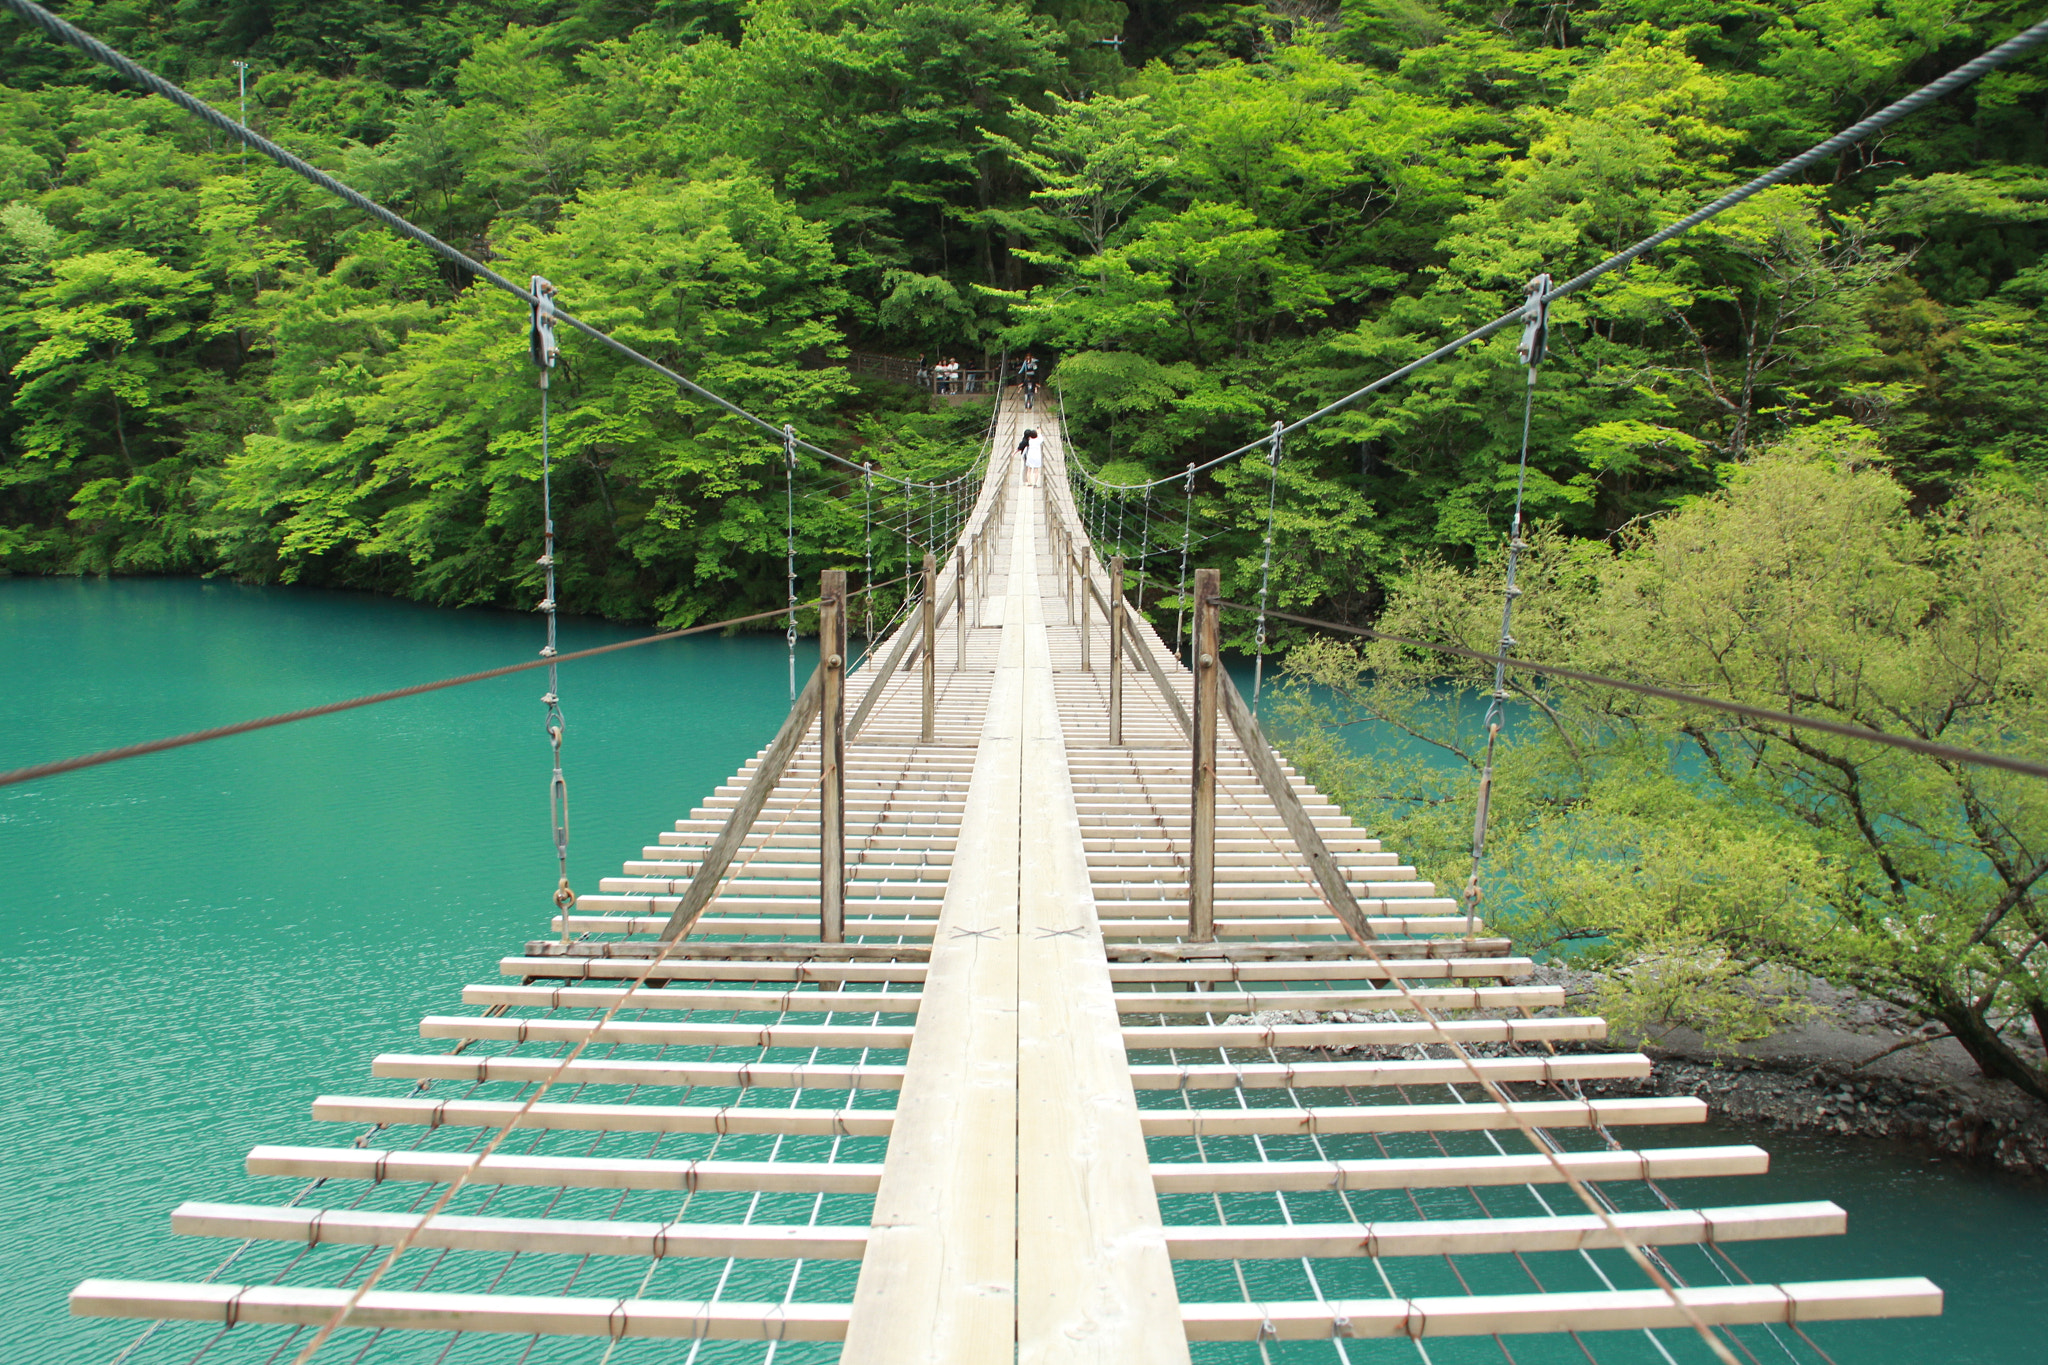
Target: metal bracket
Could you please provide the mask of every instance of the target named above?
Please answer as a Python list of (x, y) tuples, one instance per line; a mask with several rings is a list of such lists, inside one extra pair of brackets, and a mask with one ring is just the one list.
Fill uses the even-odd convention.
[(535, 364), (544, 372), (555, 367), (559, 354), (554, 329), (556, 288), (544, 276), (534, 275), (530, 277), (529, 291), (536, 299), (530, 310), (530, 353)]
[(1524, 329), (1517, 353), (1522, 363), (1533, 373), (1547, 355), (1548, 296), (1552, 286), (1552, 277), (1547, 274), (1540, 274), (1529, 281), (1525, 289), (1527, 300), (1523, 311)]

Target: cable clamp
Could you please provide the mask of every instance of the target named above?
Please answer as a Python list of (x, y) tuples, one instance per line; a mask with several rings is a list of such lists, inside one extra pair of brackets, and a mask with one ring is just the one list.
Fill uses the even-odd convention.
[(536, 610), (544, 612), (553, 612), (556, 608), (556, 603), (554, 599), (550, 597), (541, 599), (536, 605)]
[(538, 566), (547, 567), (553, 567), (556, 561), (551, 553), (545, 553), (534, 561)]
[(554, 329), (556, 288), (544, 277), (536, 274), (530, 277), (529, 291), (535, 300), (530, 309), (530, 353), (535, 364), (544, 372), (555, 367), (559, 354)]
[(551, 658), (556, 656), (558, 652), (555, 646), (551, 645), (545, 645), (539, 652), (540, 657), (547, 658)]
[(1348, 1315), (1340, 1312), (1333, 1317), (1332, 1326), (1332, 1334), (1333, 1338), (1350, 1339), (1355, 1339), (1355, 1332), (1352, 1321)]
[(1519, 360), (1533, 372), (1545, 358), (1547, 352), (1548, 298), (1553, 280), (1549, 274), (1540, 274), (1529, 281), (1525, 289), (1527, 300), (1523, 311), (1524, 329), (1517, 351)]

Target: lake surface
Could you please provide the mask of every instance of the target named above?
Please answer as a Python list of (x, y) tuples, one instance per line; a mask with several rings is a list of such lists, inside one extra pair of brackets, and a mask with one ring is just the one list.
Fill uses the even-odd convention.
[[(199, 1278), (219, 1264), (228, 1246), (169, 1235), (168, 1211), (183, 1198), (279, 1202), (290, 1183), (245, 1177), (241, 1159), (256, 1143), (334, 1140), (307, 1117), (315, 1093), (361, 1091), (371, 1054), (417, 1046), (417, 1018), (454, 1009), (462, 984), (496, 979), (496, 958), (545, 927), (556, 873), (548, 825), (541, 671), (0, 790), (0, 1015), (8, 1031), (0, 1125), (0, 1363), (110, 1361), (139, 1331), (138, 1323), (69, 1319), (64, 1296), (84, 1277)], [(0, 701), (0, 769), (531, 658), (542, 637), (538, 617), (442, 611), (363, 596), (185, 581), (0, 580), (0, 645), (10, 666)], [(2048, 1278), (2048, 1190), (1877, 1144), (1693, 1128), (1655, 1135), (1672, 1144), (1757, 1140), (1775, 1152), (1775, 1174), (1752, 1180), (1676, 1183), (1684, 1201), (1723, 1204), (1833, 1197), (1851, 1212), (1850, 1238), (1737, 1246), (1736, 1257), (1757, 1280), (1928, 1274), (1949, 1291), (1942, 1320), (1810, 1328), (1842, 1365), (2014, 1365), (2048, 1358), (2038, 1310)], [(573, 883), (590, 890), (764, 744), (787, 709), (787, 655), (779, 637), (677, 641), (564, 667)], [(564, 650), (634, 636), (632, 628), (569, 621)], [(1352, 1360), (1417, 1358), (1405, 1347), (1353, 1348)], [(1641, 1337), (1599, 1350), (1602, 1361), (1642, 1356)], [(583, 1343), (561, 1358), (596, 1361), (604, 1343)], [(388, 1337), (376, 1360), (408, 1359)], [(1331, 1360), (1290, 1347), (1273, 1358)], [(1468, 1357), (1430, 1343), (1440, 1363)]]

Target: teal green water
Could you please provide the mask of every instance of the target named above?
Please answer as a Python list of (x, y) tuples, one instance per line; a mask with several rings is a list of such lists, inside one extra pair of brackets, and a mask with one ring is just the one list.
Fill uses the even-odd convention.
[[(336, 1140), (306, 1116), (315, 1093), (365, 1090), (372, 1053), (417, 1048), (417, 1018), (454, 1009), (463, 983), (495, 979), (497, 956), (545, 925), (554, 875), (545, 801), (546, 752), (538, 672), (0, 791), (0, 1018), (7, 1022), (7, 1103), (0, 1110), (0, 1364), (110, 1360), (137, 1333), (135, 1323), (70, 1320), (64, 1294), (85, 1277), (183, 1278), (210, 1272), (228, 1248), (169, 1235), (168, 1210), (185, 1198), (276, 1202), (290, 1183), (245, 1177), (240, 1161), (256, 1143)], [(430, 610), (373, 598), (180, 581), (116, 583), (0, 580), (0, 637), (10, 669), (0, 700), (0, 768), (531, 657), (540, 636), (536, 618)], [(1851, 1211), (1850, 1238), (1741, 1246), (1737, 1259), (1758, 1280), (1926, 1273), (1950, 1292), (1940, 1321), (1815, 1327), (1814, 1337), (1844, 1363), (2011, 1365), (2048, 1358), (2037, 1310), (2048, 1265), (2048, 1191), (1874, 1144), (1687, 1128), (1649, 1136), (1669, 1145), (1756, 1139), (1776, 1154), (1771, 1178), (1679, 1184), (1693, 1204), (1835, 1198)], [(723, 779), (765, 739), (786, 709), (786, 662), (779, 639), (686, 640), (565, 668), (576, 884), (587, 889)], [(1639, 1335), (1593, 1340), (1601, 1362), (1658, 1359)], [(1430, 1342), (1435, 1363), (1501, 1359), (1492, 1343)], [(512, 1361), (524, 1345), (486, 1337), (449, 1359)], [(627, 629), (571, 622), (565, 648), (624, 638)], [(1421, 1359), (1408, 1344), (1358, 1343), (1352, 1361)], [(597, 1361), (603, 1343), (573, 1342), (530, 1359)], [(1274, 1348), (1273, 1360), (1335, 1360), (1327, 1343)], [(369, 1359), (429, 1360), (391, 1337)], [(185, 1336), (161, 1359), (187, 1359), (204, 1337)], [(1509, 1342), (1523, 1362), (1553, 1358), (1535, 1343)], [(668, 1349), (619, 1353), (615, 1360), (683, 1358)], [(1759, 1362), (1772, 1361), (1770, 1338), (1749, 1334)], [(1197, 1282), (1189, 1289), (1228, 1298), (1235, 1288)], [(1673, 1339), (1678, 1360), (1701, 1354)], [(1256, 1359), (1204, 1350), (1200, 1359)]]

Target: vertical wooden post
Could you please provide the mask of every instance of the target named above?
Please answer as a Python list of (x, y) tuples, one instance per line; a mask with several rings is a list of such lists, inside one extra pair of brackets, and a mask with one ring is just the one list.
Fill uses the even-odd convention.
[(937, 577), (935, 556), (928, 550), (923, 557), (922, 646), (922, 713), (921, 740), (929, 743), (935, 739), (935, 702), (936, 680), (935, 655), (936, 633), (936, 589)]
[(1189, 866), (1189, 941), (1210, 943), (1214, 937), (1215, 807), (1217, 723), (1221, 675), (1219, 616), (1220, 570), (1199, 568), (1194, 575), (1193, 655), (1195, 664), (1192, 738), (1191, 844)]
[(845, 898), (844, 817), (844, 684), (845, 680), (847, 575), (844, 570), (827, 570), (821, 576), (819, 617), (821, 698), (820, 942), (839, 943), (844, 941)]
[(1110, 630), (1108, 709), (1109, 745), (1117, 746), (1122, 744), (1121, 710), (1123, 675), (1125, 608), (1123, 593), (1124, 559), (1120, 554), (1111, 560), (1109, 586)]
[(966, 547), (958, 547), (956, 551), (955, 573), (956, 577), (956, 657), (954, 671), (958, 672), (964, 667), (965, 653), (967, 642), (967, 618), (970, 583)]
[(1078, 588), (1079, 608), (1080, 669), (1083, 673), (1092, 672), (1090, 653), (1090, 601), (1092, 584), (1089, 564), (1085, 560), (1076, 563), (1076, 575)]

